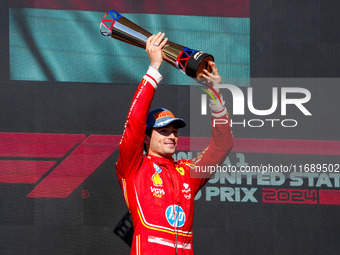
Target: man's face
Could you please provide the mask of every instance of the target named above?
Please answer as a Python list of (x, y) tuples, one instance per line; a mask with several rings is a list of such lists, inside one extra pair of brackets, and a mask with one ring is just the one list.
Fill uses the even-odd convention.
[(178, 128), (176, 128), (171, 124), (167, 125), (167, 126), (159, 128), (154, 128), (152, 129), (151, 138), (147, 135), (145, 142), (148, 146), (149, 144), (148, 154), (151, 155), (163, 157), (171, 157), (175, 152), (177, 146), (178, 136)]

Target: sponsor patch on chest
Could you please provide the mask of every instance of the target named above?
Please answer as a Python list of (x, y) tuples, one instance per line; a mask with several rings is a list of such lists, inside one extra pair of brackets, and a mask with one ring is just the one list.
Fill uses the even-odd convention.
[(151, 192), (152, 192), (154, 197), (156, 197), (161, 198), (164, 194), (165, 196), (165, 192), (163, 188), (159, 188), (151, 186), (150, 185)]
[(185, 224), (186, 218), (184, 211), (181, 206), (177, 205), (171, 205), (167, 207), (165, 214), (167, 220), (170, 225), (174, 227), (181, 227)]
[(153, 163), (154, 169), (155, 169), (155, 173), (153, 174), (151, 178), (153, 186), (150, 186), (151, 191), (154, 197), (161, 198), (164, 194), (165, 196), (165, 192), (163, 188), (163, 181), (160, 176), (160, 174), (162, 171), (162, 170), (157, 164)]
[(184, 195), (185, 198), (189, 200), (190, 198), (191, 200), (191, 189), (188, 183), (183, 183), (183, 189), (181, 191)]
[(180, 175), (184, 176), (185, 175), (185, 171), (183, 167), (176, 167), (176, 169), (180, 174)]

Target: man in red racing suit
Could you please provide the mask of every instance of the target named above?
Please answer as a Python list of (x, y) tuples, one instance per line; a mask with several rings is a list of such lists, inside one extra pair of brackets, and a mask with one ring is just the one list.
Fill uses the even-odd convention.
[[(146, 49), (151, 62), (149, 69), (143, 78), (134, 96), (128, 115), (123, 136), (120, 144), (119, 157), (115, 167), (125, 200), (133, 219), (134, 233), (131, 254), (150, 254), (154, 255), (161, 254), (193, 254), (193, 232), (192, 232), (195, 195), (205, 184), (211, 176), (205, 176), (201, 178), (190, 178), (190, 172), (198, 166), (222, 164), (232, 148), (233, 140), (226, 109), (217, 99), (215, 104), (211, 102), (212, 120), (217, 119), (226, 120), (222, 122), (227, 124), (212, 126), (212, 138), (210, 144), (197, 158), (190, 160), (181, 159), (175, 163), (172, 155), (175, 151), (177, 143), (177, 129), (186, 125), (182, 119), (175, 118), (171, 112), (163, 108), (158, 109), (148, 116), (150, 106), (156, 89), (162, 78), (158, 70), (162, 62), (162, 49), (166, 43), (167, 39), (163, 40), (164, 34), (152, 35), (147, 41)], [(209, 78), (219, 77), (215, 63), (211, 63), (213, 75), (206, 71), (204, 77)], [(149, 125), (149, 118), (155, 118), (154, 123), (151, 123), (152, 135), (146, 135), (147, 121)], [(146, 147), (146, 155), (142, 153)]]

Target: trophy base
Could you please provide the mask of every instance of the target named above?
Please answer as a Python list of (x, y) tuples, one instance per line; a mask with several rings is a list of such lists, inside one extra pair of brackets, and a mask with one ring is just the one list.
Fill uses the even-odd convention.
[(209, 72), (211, 72), (212, 71), (210, 66), (208, 62), (210, 61), (214, 61), (214, 59), (212, 55), (205, 53), (201, 51), (198, 51), (190, 57), (186, 66), (186, 68), (185, 73), (189, 76), (198, 80), (198, 81), (202, 81), (204, 80), (203, 75), (204, 74), (203, 69), (205, 69)]

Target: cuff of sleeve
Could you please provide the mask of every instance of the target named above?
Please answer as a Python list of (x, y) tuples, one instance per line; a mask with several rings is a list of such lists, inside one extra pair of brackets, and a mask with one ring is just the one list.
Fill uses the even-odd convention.
[(215, 100), (211, 99), (210, 100), (209, 106), (213, 113), (214, 112), (219, 112), (224, 108), (225, 102), (223, 99), (223, 97), (220, 93), (219, 96), (219, 98), (215, 98)]
[(215, 99), (215, 101), (211, 99), (210, 100), (209, 106), (211, 110), (213, 118), (214, 117), (221, 117), (227, 114), (227, 111), (225, 106), (225, 102), (222, 95), (219, 95), (219, 96), (221, 100), (217, 99)]
[(224, 107), (220, 110), (222, 111), (216, 112), (212, 111), (212, 116), (217, 118), (222, 117), (226, 115), (227, 115), (227, 111), (225, 107)]
[(145, 79), (152, 84), (152, 86), (156, 89), (158, 85), (162, 80), (163, 78), (161, 74), (160, 74), (158, 70), (157, 70), (151, 66), (149, 66), (149, 68), (144, 78)]

